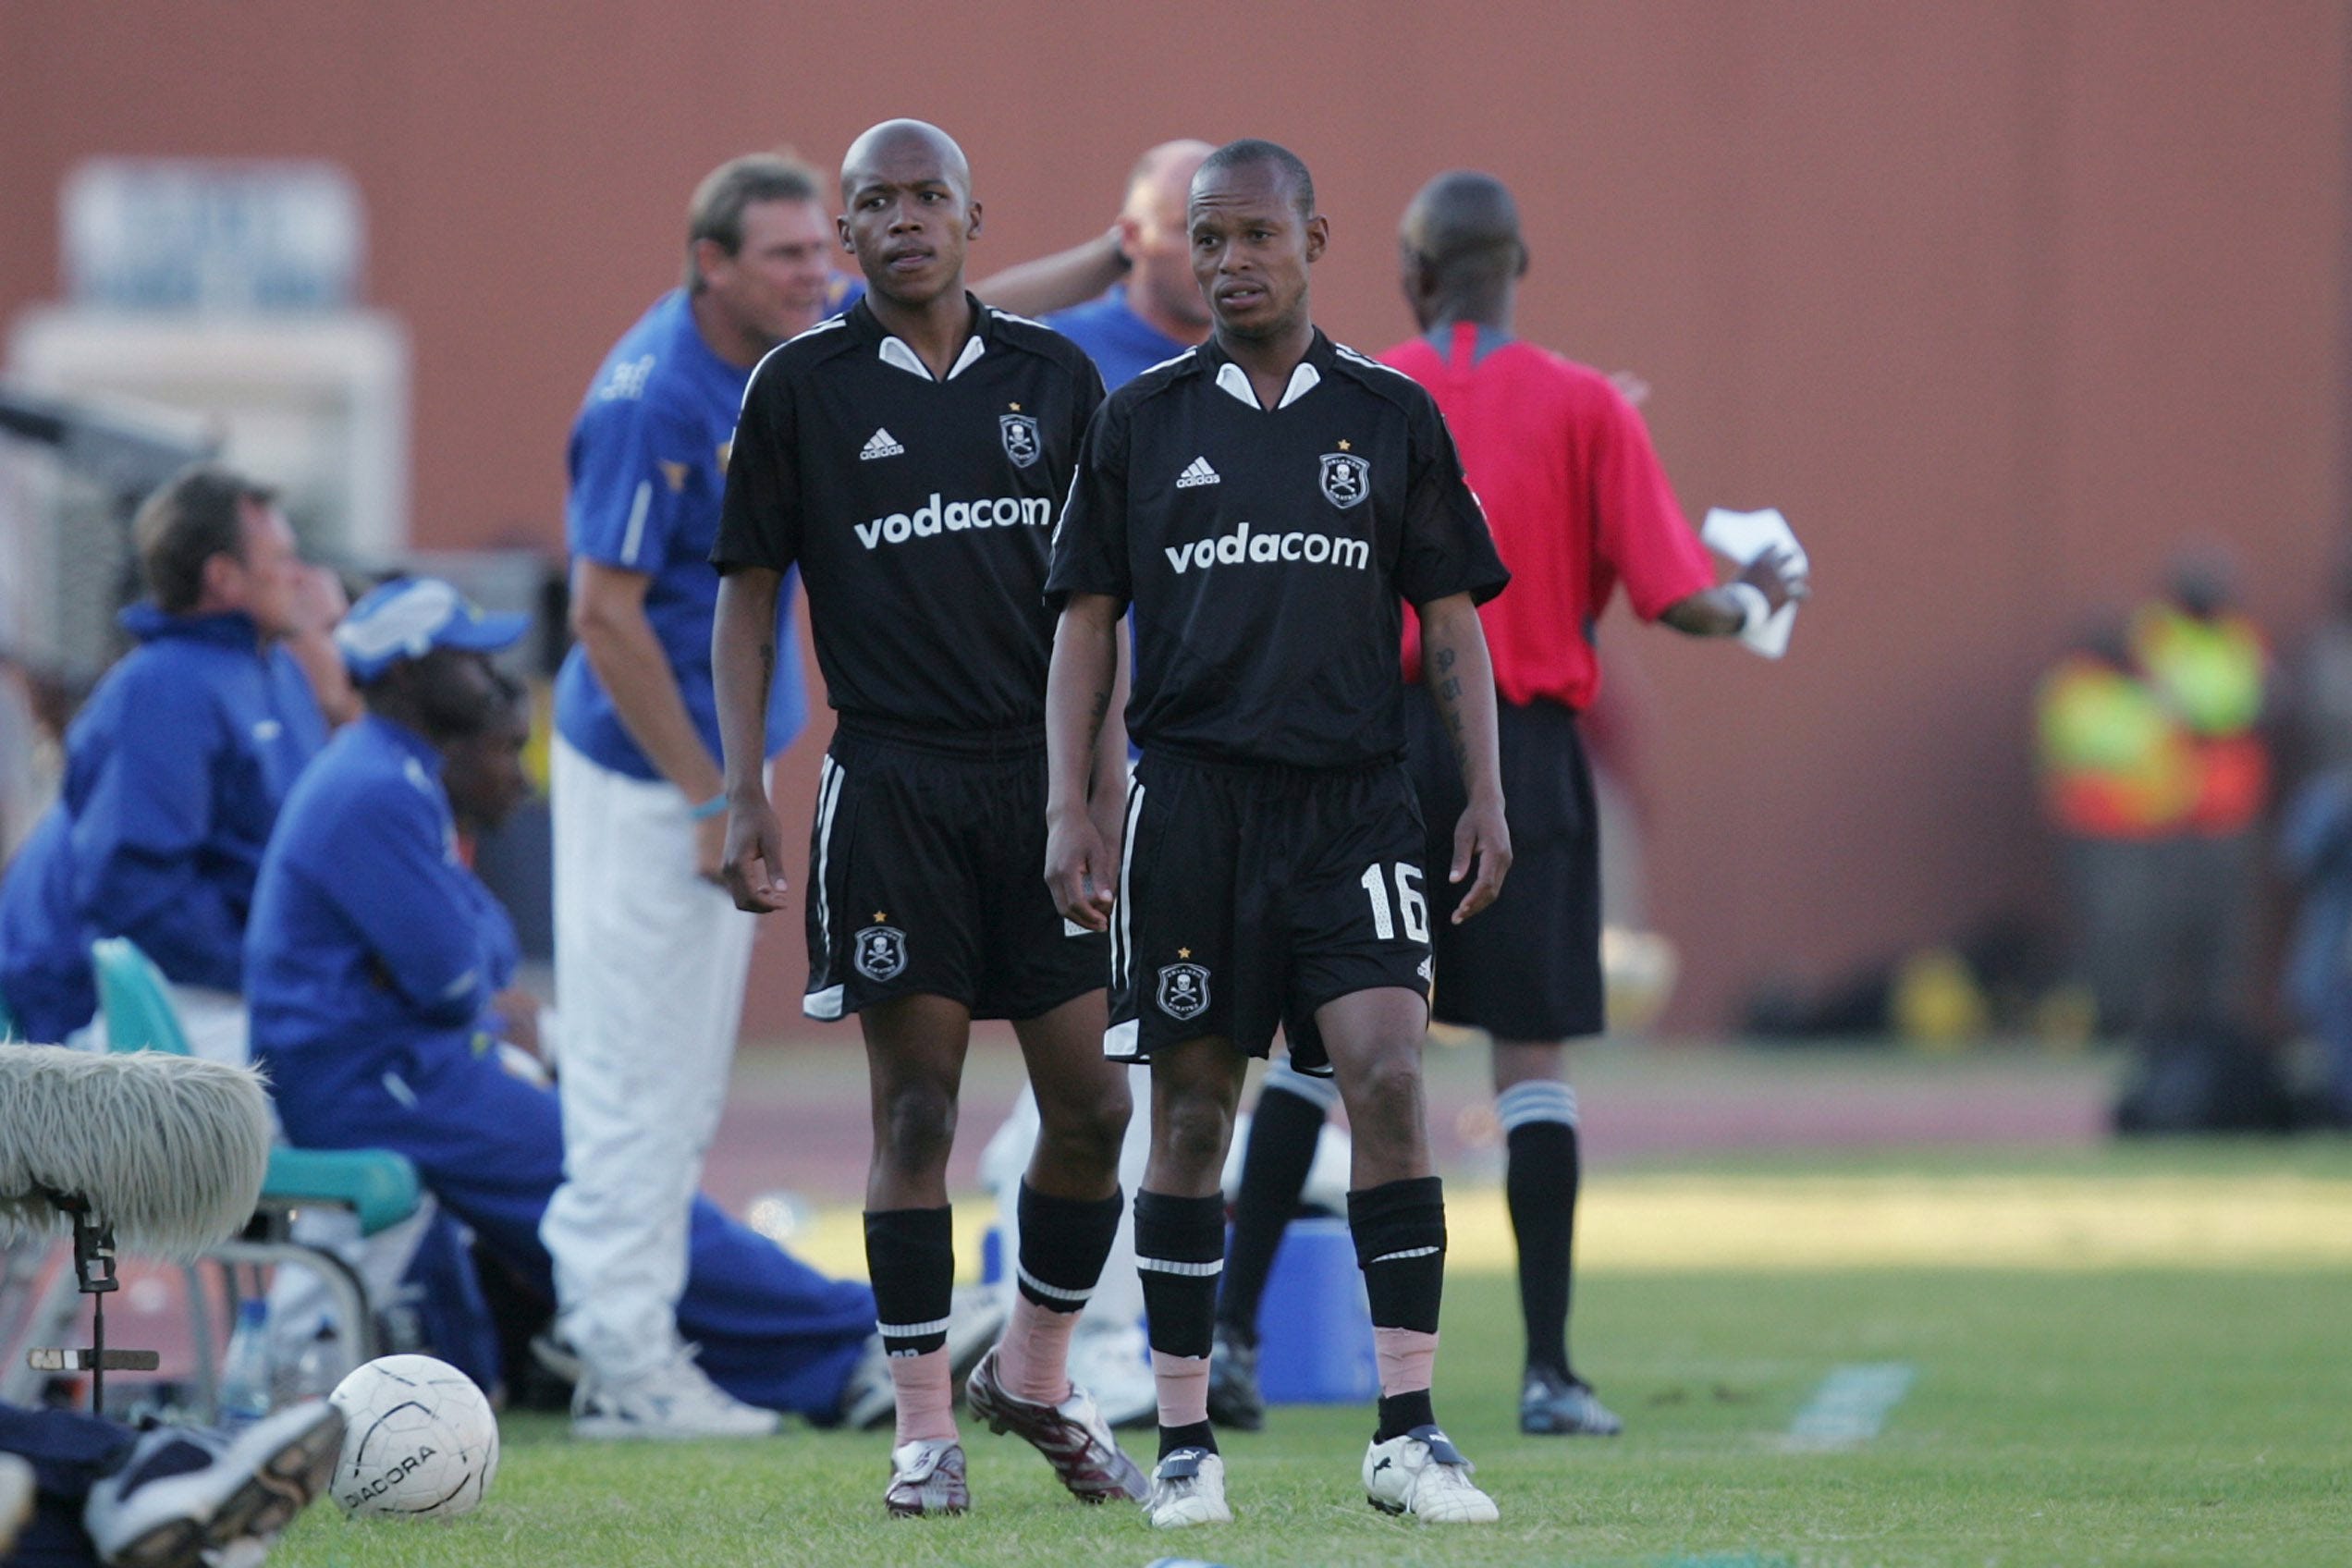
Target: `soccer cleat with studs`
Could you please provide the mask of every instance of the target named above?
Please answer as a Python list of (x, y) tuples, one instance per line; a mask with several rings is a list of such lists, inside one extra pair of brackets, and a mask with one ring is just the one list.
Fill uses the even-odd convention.
[(85, 1502), (82, 1523), (99, 1559), (116, 1568), (195, 1568), (200, 1562), (249, 1561), (326, 1488), (339, 1456), (345, 1429), (343, 1416), (325, 1401), (313, 1400), (276, 1412), (235, 1433), (160, 1426), (139, 1435), (116, 1468), (95, 1481)]
[(887, 1513), (899, 1518), (962, 1514), (970, 1509), (965, 1456), (960, 1443), (952, 1439), (915, 1439), (892, 1450), (892, 1472), (884, 1498)]
[(1017, 1399), (1005, 1389), (998, 1377), (998, 1351), (993, 1347), (974, 1369), (965, 1390), (970, 1413), (998, 1435), (1011, 1430), (1036, 1448), (1047, 1459), (1066, 1488), (1081, 1501), (1096, 1504), (1115, 1497), (1141, 1501), (1150, 1487), (1138, 1466), (1120, 1449), (1109, 1427), (1086, 1391), (1073, 1385), (1070, 1396), (1056, 1406)]
[(1520, 1431), (1531, 1435), (1617, 1436), (1623, 1431), (1623, 1421), (1599, 1400), (1592, 1388), (1579, 1379), (1547, 1370), (1530, 1370), (1524, 1385), (1519, 1415)]
[(1225, 1325), (1219, 1323), (1214, 1332), (1207, 1394), (1207, 1412), (1210, 1421), (1220, 1429), (1257, 1432), (1265, 1427), (1266, 1404), (1258, 1379), (1258, 1346), (1244, 1342)]
[(1500, 1516), (1495, 1502), (1469, 1479), (1474, 1468), (1436, 1425), (1427, 1423), (1389, 1441), (1373, 1440), (1361, 1467), (1368, 1503), (1385, 1513), (1413, 1515), (1428, 1524), (1492, 1523)]
[(1161, 1458), (1154, 1469), (1145, 1507), (1151, 1526), (1167, 1529), (1231, 1522), (1232, 1515), (1225, 1497), (1223, 1463), (1220, 1454), (1202, 1448), (1187, 1447), (1174, 1450)]

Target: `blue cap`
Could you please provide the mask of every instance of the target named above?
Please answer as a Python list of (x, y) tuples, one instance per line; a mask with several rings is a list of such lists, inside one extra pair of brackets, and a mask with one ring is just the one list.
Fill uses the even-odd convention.
[(418, 658), (437, 647), (492, 653), (513, 645), (528, 629), (528, 618), (516, 614), (488, 614), (468, 601), (449, 582), (435, 578), (413, 578), (382, 584), (361, 599), (336, 628), (334, 640), (353, 680), (370, 682), (400, 658)]

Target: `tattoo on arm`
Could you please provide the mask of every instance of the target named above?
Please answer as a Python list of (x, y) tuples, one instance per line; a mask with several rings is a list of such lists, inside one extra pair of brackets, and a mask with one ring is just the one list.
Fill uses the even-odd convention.
[(1457, 651), (1449, 645), (1432, 645), (1427, 657), (1430, 668), (1444, 678), (1434, 684), (1433, 691), (1459, 766), (1466, 767), (1468, 756), (1461, 706), (1464, 686), (1460, 678), (1449, 673), (1458, 661)]

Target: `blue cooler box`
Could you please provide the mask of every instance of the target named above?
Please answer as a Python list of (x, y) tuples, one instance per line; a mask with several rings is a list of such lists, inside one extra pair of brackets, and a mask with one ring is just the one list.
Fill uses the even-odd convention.
[(1378, 1397), (1378, 1366), (1366, 1292), (1347, 1221), (1337, 1218), (1307, 1218), (1292, 1221), (1276, 1254), (1260, 1311), (1259, 1381), (1268, 1403), (1365, 1403)]

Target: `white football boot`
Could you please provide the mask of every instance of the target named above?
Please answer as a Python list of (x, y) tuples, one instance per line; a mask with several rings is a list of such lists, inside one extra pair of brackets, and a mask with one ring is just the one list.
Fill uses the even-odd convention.
[(1410, 1513), (1429, 1524), (1491, 1523), (1500, 1517), (1496, 1503), (1471, 1481), (1473, 1467), (1435, 1424), (1427, 1424), (1384, 1442), (1376, 1439), (1368, 1448), (1361, 1471), (1367, 1499), (1374, 1508), (1391, 1514)]
[(1168, 1529), (1231, 1522), (1232, 1515), (1225, 1499), (1224, 1468), (1220, 1455), (1198, 1447), (1179, 1448), (1159, 1460), (1152, 1473), (1149, 1494), (1144, 1504), (1153, 1527)]

